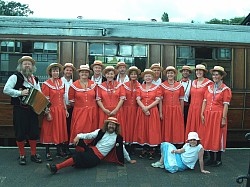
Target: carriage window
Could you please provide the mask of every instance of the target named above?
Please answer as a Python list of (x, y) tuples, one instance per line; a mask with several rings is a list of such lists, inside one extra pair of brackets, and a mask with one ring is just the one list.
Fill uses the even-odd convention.
[(109, 56), (116, 56), (117, 54), (117, 45), (113, 44), (105, 44), (104, 48), (105, 50), (105, 57), (106, 55)]
[(103, 55), (103, 44), (90, 44), (90, 50), (89, 48), (90, 52), (89, 51), (90, 55)]
[(2, 41), (1, 44), (1, 51), (4, 52), (14, 52), (15, 50), (15, 43), (12, 41)]
[(43, 51), (43, 42), (35, 42), (34, 45), (34, 52), (37, 53), (42, 53)]
[(192, 48), (189, 46), (178, 46), (177, 49), (177, 57), (180, 58), (192, 58), (193, 56), (192, 52)]
[(195, 58), (198, 59), (213, 59), (213, 48), (201, 47), (195, 47)]
[(143, 57), (147, 56), (147, 52), (146, 47), (145, 45), (134, 45), (133, 48), (133, 56), (136, 57)]
[(231, 49), (229, 48), (218, 48), (218, 59), (229, 59), (230, 61), (231, 57)]
[(130, 45), (120, 45), (120, 48), (119, 55), (124, 56), (132, 56), (132, 46)]
[(47, 42), (49, 43), (45, 42), (47, 43), (44, 43), (44, 53), (57, 53), (57, 43)]

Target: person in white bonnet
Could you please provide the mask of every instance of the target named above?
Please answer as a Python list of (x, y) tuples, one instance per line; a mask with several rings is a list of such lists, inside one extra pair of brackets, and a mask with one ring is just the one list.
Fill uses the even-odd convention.
[(188, 135), (187, 143), (183, 144), (185, 145), (180, 149), (176, 149), (176, 148), (173, 144), (166, 142), (161, 143), (161, 156), (160, 160), (156, 162), (151, 164), (152, 167), (159, 168), (164, 168), (171, 173), (174, 173), (178, 171), (183, 171), (187, 169), (194, 169), (194, 167), (198, 159), (199, 159), (200, 171), (203, 173), (211, 173), (208, 171), (204, 170), (204, 166), (203, 157), (204, 151), (203, 147), (200, 143), (200, 139), (197, 133), (195, 132), (190, 132)]

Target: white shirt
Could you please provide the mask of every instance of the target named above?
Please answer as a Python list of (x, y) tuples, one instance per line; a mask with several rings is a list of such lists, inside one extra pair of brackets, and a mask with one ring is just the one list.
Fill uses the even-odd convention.
[(201, 144), (198, 145), (194, 147), (191, 147), (189, 143), (186, 143), (183, 147), (185, 150), (185, 152), (181, 154), (181, 157), (184, 164), (191, 169), (194, 169), (195, 163), (197, 162), (198, 158), (199, 151), (203, 148)]
[(68, 99), (68, 94), (70, 86), (72, 83), (73, 82), (71, 78), (70, 81), (66, 81), (68, 80), (64, 77), (61, 77), (61, 79), (65, 86), (65, 90), (64, 97), (66, 105), (70, 105), (70, 103)]
[(154, 79), (152, 82), (152, 84), (159, 86), (162, 82), (161, 78), (159, 78), (155, 81)]
[[(21, 96), (21, 92), (23, 91), (14, 89), (15, 86), (17, 82), (17, 75), (14, 75), (14, 74), (10, 76), (6, 83), (4, 87), (3, 93), (8, 95), (12, 97), (17, 97)], [(24, 81), (23, 86), (27, 87), (25, 88), (29, 88), (33, 87), (38, 90), (41, 91), (40, 85), (39, 82), (37, 84), (36, 81), (33, 76), (32, 74), (31, 79), (32, 77), (32, 81), (34, 85), (33, 85), (27, 81), (29, 80), (24, 76), (22, 77), (24, 77)]]
[(180, 81), (184, 88), (185, 95), (184, 96), (184, 101), (187, 102), (189, 101), (190, 90), (191, 88), (192, 82), (189, 78), (189, 80), (185, 82), (184, 81)]
[[(104, 157), (110, 152), (115, 145), (116, 141), (117, 135), (115, 132), (110, 134), (111, 133), (106, 132), (105, 133), (100, 141), (97, 142), (96, 147), (99, 151)], [(92, 139), (96, 138), (100, 129), (98, 129), (94, 131), (89, 133), (83, 133), (77, 134), (77, 137), (81, 139)], [(123, 148), (124, 158), (128, 161), (130, 161), (131, 160), (128, 153), (123, 144)]]
[(129, 82), (129, 78), (128, 75), (126, 75), (123, 82), (122, 81), (120, 78), (120, 74), (118, 74), (117, 77), (117, 81), (121, 83), (124, 83)]
[(94, 74), (91, 78), (91, 80), (95, 82), (97, 85), (101, 85), (102, 83), (102, 79), (103, 77), (101, 73), (100, 76), (97, 78), (94, 77)]

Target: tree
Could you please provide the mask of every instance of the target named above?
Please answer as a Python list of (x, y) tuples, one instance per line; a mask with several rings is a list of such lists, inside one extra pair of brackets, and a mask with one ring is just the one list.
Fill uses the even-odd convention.
[(164, 12), (161, 18), (162, 22), (169, 22), (169, 18), (168, 13)]
[(10, 1), (12, 2), (7, 2), (0, 0), (0, 16), (27, 16), (34, 13), (31, 9), (30, 11), (29, 5), (25, 4), (21, 4), (20, 2)]
[(219, 24), (234, 25), (238, 25), (245, 19), (244, 15), (243, 17), (239, 17), (231, 18), (230, 20), (224, 19), (220, 20), (216, 18), (214, 18), (209, 21), (205, 22), (207, 24)]

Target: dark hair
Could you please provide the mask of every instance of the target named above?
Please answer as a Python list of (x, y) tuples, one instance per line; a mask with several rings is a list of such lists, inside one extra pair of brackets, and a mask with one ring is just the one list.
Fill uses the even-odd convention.
[(129, 71), (128, 76), (130, 79), (130, 76), (134, 71), (137, 75), (137, 79), (139, 76), (139, 75), (138, 71), (134, 70), (130, 70), (132, 71)]
[[(195, 140), (197, 141), (197, 145), (196, 145), (197, 147), (200, 143), (200, 140)], [(188, 139), (188, 141), (189, 141), (189, 140)]]
[(216, 72), (218, 72), (223, 78), (223, 72), (221, 71), (215, 70), (211, 73)]

